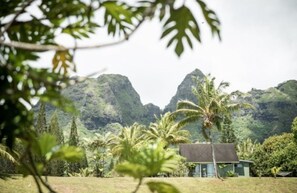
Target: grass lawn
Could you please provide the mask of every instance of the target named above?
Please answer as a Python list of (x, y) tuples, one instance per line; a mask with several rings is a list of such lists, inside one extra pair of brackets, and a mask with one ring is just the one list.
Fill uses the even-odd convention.
[[(182, 178), (146, 178), (145, 182), (153, 180), (158, 180), (168, 182), (174, 184), (183, 193), (297, 193), (297, 178), (276, 178), (278, 179), (270, 178), (229, 178), (222, 181), (217, 179), (205, 178), (192, 178), (184, 177)], [(132, 179), (127, 177), (105, 178), (83, 177), (49, 177), (49, 181), (54, 189), (61, 193), (131, 193), (136, 186), (137, 182)], [(10, 179), (5, 181), (0, 179), (0, 193), (32, 193), (37, 192), (37, 190), (32, 177), (22, 178), (18, 177), (15, 179)], [(138, 192), (141, 193), (148, 193), (149, 191), (145, 185), (143, 185)]]

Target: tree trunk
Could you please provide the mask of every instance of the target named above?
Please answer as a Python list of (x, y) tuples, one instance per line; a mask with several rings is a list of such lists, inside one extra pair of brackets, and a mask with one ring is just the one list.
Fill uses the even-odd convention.
[(209, 135), (211, 146), (212, 156), (214, 168), (214, 174), (216, 178), (219, 178), (218, 173), (217, 164), (216, 163), (215, 152), (214, 145), (212, 139), (211, 133), (209, 131)]

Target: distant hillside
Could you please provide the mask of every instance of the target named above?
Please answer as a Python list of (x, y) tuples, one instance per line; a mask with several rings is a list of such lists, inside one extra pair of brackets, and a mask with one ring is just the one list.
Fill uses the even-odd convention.
[[(253, 89), (247, 93), (245, 93), (241, 99), (243, 102), (247, 102), (253, 105), (255, 109), (244, 110), (236, 114), (233, 120), (233, 127), (239, 140), (249, 137), (255, 140), (262, 141), (266, 138), (272, 135), (279, 134), (283, 132), (290, 132), (292, 120), (297, 116), (297, 80), (290, 80), (280, 84), (276, 87), (270, 88), (266, 90), (261, 90)], [(173, 96), (170, 102), (163, 111), (175, 111), (177, 101), (187, 99), (197, 103), (197, 99), (192, 93), (191, 87), (195, 85), (192, 79), (193, 76), (197, 76), (202, 79), (204, 76), (202, 72), (196, 69), (196, 70), (187, 75), (180, 85), (179, 85), (175, 96)], [(204, 140), (201, 134), (201, 127), (198, 122), (197, 124), (189, 125), (187, 129), (192, 133), (192, 140)], [(219, 137), (217, 133), (216, 138)]]
[[(196, 69), (185, 77), (177, 89), (177, 91), (162, 113), (159, 107), (152, 104), (143, 105), (138, 94), (126, 76), (111, 74), (102, 75), (97, 78), (89, 78), (82, 82), (69, 87), (63, 90), (62, 94), (72, 100), (80, 113), (78, 117), (78, 127), (81, 134), (87, 137), (91, 135), (90, 131), (97, 131), (102, 132), (111, 131), (115, 132), (121, 127), (137, 122), (147, 125), (151, 122), (155, 121), (154, 115), (176, 110), (176, 101), (185, 99), (198, 102), (196, 98), (192, 93), (192, 87), (195, 84), (192, 77), (197, 77), (202, 80), (205, 76), (200, 70)], [(233, 122), (233, 126), (237, 136), (241, 140), (250, 137), (255, 140), (262, 141), (266, 138), (272, 135), (290, 131), (292, 119), (297, 116), (297, 80), (289, 80), (266, 90), (261, 90), (253, 89), (238, 99), (251, 104), (256, 108), (241, 111), (235, 115)], [(192, 140), (204, 141), (200, 131), (200, 124), (196, 123), (187, 127), (190, 131)], [(70, 127), (70, 115), (58, 110), (60, 124), (64, 129), (64, 131), (68, 131)], [(50, 106), (46, 106), (48, 120), (55, 109)], [(38, 111), (37, 105), (33, 110)], [(217, 139), (220, 134), (216, 134)]]
[[(77, 118), (80, 120), (81, 126), (88, 130), (104, 130), (109, 127), (110, 124), (119, 124), (124, 126), (133, 124), (135, 121), (144, 124), (148, 124), (154, 120), (154, 114), (159, 115), (161, 112), (160, 108), (152, 104), (143, 105), (138, 94), (133, 87), (127, 77), (121, 75), (109, 74), (104, 74), (95, 79), (93, 78), (89, 78), (82, 82), (69, 87), (62, 91), (62, 95), (72, 100), (80, 114)], [(59, 120), (62, 126), (67, 125), (71, 120), (69, 115), (59, 111)], [(55, 109), (50, 106), (46, 107), (48, 119)], [(37, 107), (33, 110), (37, 112)]]
[(241, 138), (251, 137), (253, 139), (257, 139), (258, 141), (262, 141), (266, 138), (272, 135), (279, 134), (285, 132), (290, 132), (292, 120), (297, 116), (297, 80), (290, 80), (280, 84), (276, 87), (273, 87), (266, 90), (261, 90), (253, 89), (244, 96), (241, 100), (248, 102), (253, 105), (255, 109), (246, 110), (238, 114), (233, 124), (238, 136)]

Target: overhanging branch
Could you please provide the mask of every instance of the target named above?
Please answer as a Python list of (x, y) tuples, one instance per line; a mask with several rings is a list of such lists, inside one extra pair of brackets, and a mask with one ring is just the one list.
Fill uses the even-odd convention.
[(144, 15), (142, 20), (140, 20), (131, 33), (127, 34), (126, 34), (124, 38), (118, 41), (102, 44), (89, 45), (85, 46), (78, 46), (66, 47), (59, 45), (43, 45), (31, 43), (16, 41), (10, 41), (0, 40), (0, 45), (4, 45), (10, 47), (26, 50), (35, 51), (61, 51), (76, 50), (91, 49), (95, 49), (113, 46), (116, 45), (123, 43), (129, 39), (135, 32), (145, 20), (146, 15)]
[(0, 40), (0, 44), (10, 47), (26, 50), (35, 51), (64, 51), (78, 49), (80, 50), (85, 49), (93, 49), (107, 47), (123, 43), (124, 42), (128, 39), (125, 38), (124, 39), (114, 42), (104, 44), (100, 44), (84, 46), (80, 46), (66, 47), (58, 45), (42, 45), (24, 42), (12, 41), (4, 41)]

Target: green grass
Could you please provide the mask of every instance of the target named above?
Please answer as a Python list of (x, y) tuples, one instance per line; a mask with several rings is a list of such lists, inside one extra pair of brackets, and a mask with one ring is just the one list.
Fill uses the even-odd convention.
[[(195, 178), (189, 178), (186, 177), (182, 178), (147, 178), (145, 182), (152, 180), (160, 180), (174, 184), (183, 193), (297, 193), (297, 178), (276, 178), (278, 179), (270, 178), (229, 178), (222, 181), (217, 179)], [(129, 193), (133, 191), (136, 186), (137, 182), (131, 178), (125, 177), (109, 178), (79, 177), (49, 177), (49, 181), (54, 189), (61, 193)], [(32, 176), (31, 177), (23, 178), (10, 179), (6, 181), (0, 179), (0, 193), (32, 193), (37, 192)], [(138, 193), (147, 193), (149, 192), (146, 186), (143, 184)]]

